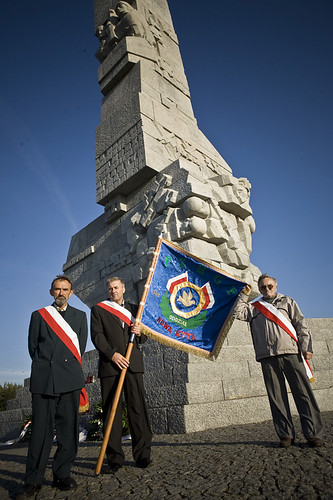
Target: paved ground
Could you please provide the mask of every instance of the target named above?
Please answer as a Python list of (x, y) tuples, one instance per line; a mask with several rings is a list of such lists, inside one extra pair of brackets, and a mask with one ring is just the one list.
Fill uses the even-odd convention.
[[(187, 499), (194, 500), (204, 498), (237, 499), (303, 499), (307, 500), (324, 499), (333, 500), (333, 412), (323, 413), (326, 430), (326, 444), (324, 448), (310, 449), (301, 434), (299, 423), (296, 419), (297, 443), (289, 449), (279, 449), (271, 422), (223, 428), (183, 435), (155, 435), (152, 452), (153, 464), (146, 470), (137, 469), (132, 459), (130, 442), (124, 445), (126, 457), (125, 466), (113, 476), (102, 474), (95, 476), (95, 470), (101, 443), (84, 443), (80, 445), (78, 457), (72, 474), (78, 483), (77, 491), (70, 493), (60, 492), (51, 486), (52, 479), (51, 468), (48, 467), (44, 484), (36, 499), (40, 500), (59, 499), (82, 500), (125, 499), (130, 498), (134, 500)], [(15, 498), (22, 485), (27, 449), (27, 444), (18, 444), (5, 448), (0, 448), (0, 500)]]

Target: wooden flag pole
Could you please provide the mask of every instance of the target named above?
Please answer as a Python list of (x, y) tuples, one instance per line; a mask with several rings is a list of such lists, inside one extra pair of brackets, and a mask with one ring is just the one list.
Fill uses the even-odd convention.
[[(127, 370), (125, 367), (121, 372), (116, 391), (113, 401), (109, 418), (104, 434), (104, 436), (96, 467), (95, 471), (96, 475), (100, 474), (101, 469), (105, 453), (109, 439), (120, 398)], [(157, 244), (154, 253), (152, 262), (144, 288), (134, 325), (139, 325), (142, 317), (143, 310), (150, 286), (157, 261), (163, 237), (159, 236)], [(125, 356), (126, 360), (129, 362), (132, 352), (135, 335), (131, 333)]]
[[(99, 455), (98, 460), (95, 471), (96, 475), (99, 475), (101, 470), (102, 465), (106, 449), (109, 439), (119, 401), (121, 395), (127, 368), (123, 368), (121, 372), (116, 391), (113, 401), (109, 418), (104, 434), (102, 446)], [(129, 362), (132, 351), (135, 334), (131, 334), (127, 348), (125, 357)]]
[(142, 295), (137, 314), (135, 323), (138, 324), (141, 322), (142, 315), (144, 306), (148, 295), (149, 290), (152, 280), (156, 265), (160, 251), (161, 246), (162, 242), (162, 238), (161, 234), (158, 238), (157, 244), (154, 251), (153, 256), (152, 262), (150, 267)]

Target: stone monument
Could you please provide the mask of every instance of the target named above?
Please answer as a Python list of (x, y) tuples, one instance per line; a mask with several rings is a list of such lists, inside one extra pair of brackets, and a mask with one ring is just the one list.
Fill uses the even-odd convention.
[[(139, 301), (159, 234), (256, 288), (256, 281), (261, 271), (250, 263), (251, 240), (255, 225), (249, 203), (251, 184), (246, 178), (235, 178), (229, 166), (198, 127), (192, 108), (189, 90), (172, 21), (166, 0), (136, 0), (129, 2), (114, 0), (95, 0), (95, 32), (99, 45), (95, 54), (99, 62), (98, 79), (102, 95), (101, 122), (96, 131), (96, 164), (97, 202), (104, 207), (104, 214), (73, 236), (63, 269), (72, 279), (76, 295), (90, 307), (106, 297), (106, 277), (117, 275), (125, 279), (127, 297), (135, 302)], [(152, 341), (147, 342), (144, 349), (146, 370), (145, 379), (149, 409), (155, 433), (186, 432), (225, 425), (271, 419), (260, 369), (255, 362), (248, 325), (234, 323), (217, 361), (211, 362), (160, 345)]]
[(133, 300), (138, 301), (159, 233), (194, 254), (201, 256), (231, 274), (253, 285), (260, 271), (250, 263), (251, 239), (255, 226), (249, 202), (251, 184), (246, 178), (234, 178), (230, 167), (198, 128), (192, 108), (189, 90), (181, 58), (177, 39), (166, 0), (137, 0), (131, 3), (108, 0), (95, 0), (95, 32), (100, 44), (95, 55), (99, 61), (98, 79), (102, 95), (101, 122), (96, 131), (96, 162), (97, 202), (104, 207), (104, 215), (73, 236), (64, 270), (74, 281), (76, 293), (89, 307), (104, 297), (104, 279), (117, 273), (125, 279), (127, 292)]

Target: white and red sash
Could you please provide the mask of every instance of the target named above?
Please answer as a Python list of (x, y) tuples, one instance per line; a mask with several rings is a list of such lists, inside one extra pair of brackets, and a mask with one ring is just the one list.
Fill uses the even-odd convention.
[(107, 300), (106, 300), (96, 304), (99, 306), (118, 317), (118, 318), (129, 326), (130, 326), (135, 322), (135, 318), (134, 317), (129, 310), (127, 310), (124, 306), (120, 305), (113, 301)]
[[(258, 310), (267, 318), (272, 321), (283, 329), (292, 339), (298, 343), (298, 339), (297, 334), (293, 326), (289, 320), (274, 306), (270, 303), (262, 300), (257, 300), (251, 303)], [(301, 352), (302, 361), (303, 361), (307, 375), (311, 382), (315, 381), (313, 375), (309, 362), (304, 357), (303, 353)]]
[[(46, 307), (38, 310), (38, 311), (45, 321), (56, 335), (60, 338), (66, 346), (72, 353), (80, 364), (82, 369), (82, 363), (79, 343), (77, 334), (54, 306), (47, 306)], [(89, 404), (87, 394), (85, 388), (81, 389), (79, 412), (83, 413), (89, 409)]]

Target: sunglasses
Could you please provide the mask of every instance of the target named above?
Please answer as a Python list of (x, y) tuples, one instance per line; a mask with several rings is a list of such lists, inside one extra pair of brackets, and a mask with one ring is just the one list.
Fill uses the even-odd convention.
[(262, 285), (258, 288), (261, 290), (266, 290), (264, 289), (272, 290), (274, 286), (275, 285), (270, 284), (268, 285)]

